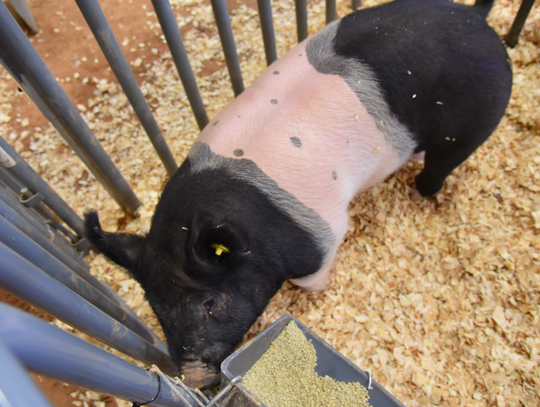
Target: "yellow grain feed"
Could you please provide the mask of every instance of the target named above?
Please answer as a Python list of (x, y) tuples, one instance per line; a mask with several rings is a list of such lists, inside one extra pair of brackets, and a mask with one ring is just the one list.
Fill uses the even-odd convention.
[(347, 383), (337, 381), (328, 376), (320, 377), (315, 371), (317, 360), (315, 349), (294, 322), (290, 322), (278, 336), (259, 360), (244, 377), (243, 384), (268, 407), (325, 407), (350, 406), (367, 407), (369, 398), (366, 388), (358, 383), (353, 382)]

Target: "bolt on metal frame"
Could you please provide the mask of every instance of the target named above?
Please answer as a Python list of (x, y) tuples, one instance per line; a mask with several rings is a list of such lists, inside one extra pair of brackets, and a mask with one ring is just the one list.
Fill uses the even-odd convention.
[(43, 246), (57, 257), (67, 264), (75, 271), (81, 269), (85, 271), (89, 271), (89, 267), (81, 258), (74, 248), (58, 232), (42, 222), (36, 213), (30, 211), (4, 188), (0, 186), (0, 214), (8, 219), (12, 222), (17, 222), (18, 227), (27, 234), (30, 235)]
[(55, 213), (70, 227), (81, 237), (84, 235), (84, 225), (82, 220), (75, 212), (37, 173), (1, 136), (0, 139), (0, 147), (15, 163), (4, 167), (10, 172), (34, 193), (39, 193), (43, 195), (44, 201), (51, 210)]

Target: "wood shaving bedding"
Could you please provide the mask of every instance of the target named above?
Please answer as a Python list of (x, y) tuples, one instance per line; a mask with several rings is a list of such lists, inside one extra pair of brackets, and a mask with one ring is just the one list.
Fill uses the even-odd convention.
[[(365, 370), (407, 406), (433, 405), (450, 406), (535, 406), (540, 398), (540, 142), (540, 4), (532, 9), (516, 49), (508, 50), (513, 62), (514, 86), (508, 111), (493, 136), (448, 178), (442, 190), (435, 198), (416, 203), (409, 200), (410, 186), (422, 166), (413, 160), (386, 181), (357, 196), (350, 206), (351, 222), (328, 288), (324, 292), (310, 293), (286, 283), (245, 338), (253, 337), (286, 313), (294, 315), (361, 368)], [(34, 128), (12, 108), (11, 98), (22, 97), (8, 91), (9, 75), (0, 69), (0, 135), (8, 140), (80, 215), (87, 209), (98, 209), (105, 229), (147, 233), (158, 197), (167, 175), (118, 84), (97, 78), (86, 78), (88, 85), (95, 87), (94, 97), (85, 105), (84, 117), (143, 204), (136, 219), (127, 218), (52, 127)], [(209, 5), (201, 0), (173, 1), (180, 25), (194, 25), (184, 38), (198, 81), (210, 119), (233, 98), (221, 47)], [(141, 86), (177, 161), (182, 162), (198, 133), (197, 127), (168, 51), (148, 67)], [(243, 5), (233, 11), (232, 22), (246, 87), (266, 68), (259, 18), (255, 9)], [(139, 285), (100, 255), (88, 257), (93, 273), (111, 285), (154, 331), (163, 335)], [(291, 1), (272, 1), (278, 55), (282, 55), (296, 43), (295, 11)], [(487, 19), (501, 36), (507, 33), (519, 7), (520, 1), (499, 0)], [(308, 2), (310, 35), (324, 26), (324, 2)], [(338, 3), (338, 17), (350, 13), (349, 1)], [(15, 119), (24, 127), (19, 132), (11, 129)], [(215, 64), (223, 67), (209, 74), (207, 67)], [(22, 140), (30, 134), (33, 139), (27, 148)], [(375, 5), (375, 1), (364, 1), (363, 6)], [(181, 12), (180, 6), (188, 7), (189, 13)]]

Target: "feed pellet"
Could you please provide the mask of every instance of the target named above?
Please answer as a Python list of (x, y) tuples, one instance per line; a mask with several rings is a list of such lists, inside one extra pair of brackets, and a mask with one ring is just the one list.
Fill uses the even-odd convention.
[(268, 407), (331, 407), (346, 406), (365, 407), (370, 406), (368, 393), (366, 388), (357, 382), (347, 383), (337, 381), (328, 376), (322, 377), (315, 372), (317, 361), (315, 349), (294, 322), (290, 322), (273, 342), (259, 360), (244, 377), (243, 384), (246, 388)]

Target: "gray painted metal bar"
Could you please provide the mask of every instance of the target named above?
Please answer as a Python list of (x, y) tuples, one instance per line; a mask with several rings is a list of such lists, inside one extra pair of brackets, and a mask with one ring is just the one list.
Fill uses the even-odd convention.
[(277, 55), (273, 23), (271, 3), (270, 0), (257, 0), (259, 13), (259, 18), (260, 18), (266, 57), (267, 65), (269, 65), (277, 59)]
[[(39, 217), (43, 218), (43, 222), (47, 225), (49, 225), (56, 230), (64, 235), (71, 243), (82, 242), (82, 239), (76, 233), (64, 226), (62, 220), (48, 207), (43, 202), (43, 194), (39, 193), (33, 194), (27, 187), (23, 187), (20, 191), (18, 198), (19, 202), (26, 208), (30, 210), (35, 210)], [(89, 245), (88, 241), (86, 245)]]
[[(51, 217), (45, 217), (43, 210), (47, 208), (41, 202), (34, 205), (29, 206), (23, 202), (21, 202), (21, 191), (27, 190), (27, 187), (9, 171), (2, 165), (0, 165), (0, 188), (2, 188), (25, 206), (31, 212), (38, 222), (47, 222)], [(47, 214), (51, 215), (51, 211), (47, 209)], [(37, 198), (42, 197), (39, 194)], [(70, 234), (75, 236), (71, 231)], [(30, 201), (34, 201), (33, 197)]]
[(27, 3), (26, 0), (7, 0), (11, 5), (15, 11), (19, 16), (26, 24), (31, 31), (32, 34), (36, 34), (40, 31), (38, 27)]
[(0, 359), (1, 363), (0, 374), (0, 406), (11, 407), (26, 407), (30, 406), (37, 407), (54, 407), (33, 379), (29, 376), (29, 372), (13, 354), (4, 342), (0, 334)]
[(81, 218), (73, 210), (42, 178), (1, 136), (0, 138), (0, 148), (16, 163), (13, 165), (6, 166), (8, 170), (30, 190), (34, 193), (40, 193), (44, 196), (44, 201), (50, 209), (54, 212), (81, 237), (84, 235), (84, 224)]
[[(130, 314), (137, 319), (138, 318), (131, 308), (127, 306), (121, 298), (105, 283), (99, 280), (90, 273), (90, 268), (70, 246), (66, 247), (71, 251), (73, 255), (60, 248), (56, 243), (61, 242), (67, 245), (67, 242), (31, 215), (30, 212), (4, 190), (0, 187), (0, 215), (28, 236), (78, 275), (85, 281), (89, 283), (111, 300), (116, 303), (126, 312)], [(166, 352), (166, 347), (158, 340), (158, 347)], [(52, 241), (49, 238), (54, 237)]]
[[(59, 380), (77, 385), (102, 393), (109, 394), (118, 398), (143, 403), (151, 399), (158, 393), (159, 385), (157, 377), (152, 373), (133, 365), (90, 344), (40, 319), (7, 305), (0, 304), (0, 337), (11, 351), (23, 364), (36, 373), (49, 376)], [(180, 402), (166, 381), (161, 380), (161, 389), (152, 406), (172, 407), (197, 406), (195, 400), (181, 388), (177, 388), (189, 402), (188, 404)]]
[(517, 45), (519, 38), (521, 32), (528, 16), (534, 4), (535, 0), (522, 0), (522, 2), (515, 19), (505, 39), (506, 46), (513, 48)]
[[(8, 207), (33, 227), (29, 232), (37, 231), (42, 236), (36, 236), (35, 240), (43, 241), (42, 237), (49, 241), (47, 247), (54, 248), (54, 253), (63, 253), (65, 258), (69, 258), (71, 263), (76, 263), (79, 268), (89, 269), (88, 265), (84, 262), (76, 251), (57, 231), (52, 228), (48, 228), (38, 216), (20, 203), (18, 199), (15, 198), (3, 188), (0, 188), (0, 207), (3, 207), (2, 211), (6, 211), (5, 207)], [(9, 216), (1, 214), (6, 217)]]
[(197, 85), (195, 76), (192, 70), (176, 19), (170, 4), (169, 0), (151, 0), (163, 32), (176, 67), (200, 130), (201, 130), (208, 124), (209, 120)]
[[(75, 272), (85, 278), (81, 273), (89, 273), (89, 266), (85, 263), (82, 265), (72, 256), (60, 249), (50, 238), (52, 234), (47, 234), (47, 228), (38, 222), (29, 222), (33, 219), (30, 216), (24, 217), (8, 203), (6, 203), (6, 198), (11, 198), (4, 190), (0, 188), (0, 215), (4, 217), (45, 249)], [(21, 211), (24, 214), (29, 214)]]
[(352, 0), (352, 2), (351, 7), (353, 11), (358, 10), (361, 6), (361, 0)]
[(220, 38), (224, 52), (234, 94), (237, 96), (244, 91), (244, 86), (239, 61), (233, 34), (226, 0), (211, 0), (211, 3)]
[(56, 236), (53, 235), (53, 232), (48, 229), (44, 222), (45, 221), (42, 216), (33, 210), (24, 207), (24, 206), (19, 200), (15, 192), (2, 186), (0, 189), (0, 202), (3, 202), (11, 208), (29, 223), (44, 236), (46, 237), (56, 244)]
[(178, 167), (161, 131), (139, 87), (135, 77), (109, 25), (101, 8), (96, 0), (75, 0), (94, 35), (100, 47), (108, 61), (116, 77), (123, 89), (135, 112), (169, 175), (172, 176)]
[[(0, 189), (2, 189), (9, 195), (18, 200), (22, 203), (20, 199), (20, 191), (24, 190), (26, 187), (3, 166), (0, 164)], [(51, 214), (50, 210), (42, 203), (37, 203), (39, 204), (28, 207), (23, 202), (23, 205), (32, 213), (32, 219), (35, 219), (39, 223), (43, 223), (48, 226), (50, 218), (44, 216), (43, 210), (47, 208), (47, 214)], [(53, 227), (57, 226), (51, 223), (50, 223)], [(72, 232), (70, 236), (75, 236)], [(38, 195), (39, 198), (41, 195)]]
[(94, 135), (62, 88), (2, 2), (0, 2), (0, 62), (13, 77), (47, 118), (55, 127), (94, 175), (103, 185), (116, 202), (125, 210), (133, 213), (141, 204), (110, 158), (103, 149)]
[(73, 327), (130, 356), (147, 364), (156, 364), (166, 372), (170, 372), (174, 367), (168, 354), (159, 349), (70, 290), (35, 266), (2, 243), (0, 243), (0, 287), (34, 306), (43, 310)]
[(25, 187), (22, 183), (7, 170), (7, 168), (2, 165), (0, 165), (0, 181), (7, 187), (15, 193), (18, 193), (21, 189)]
[(307, 4), (307, 0), (295, 0), (296, 11), (297, 29), (297, 35), (299, 43), (308, 37), (308, 23)]
[[(12, 208), (4, 202), (2, 194), (4, 192), (0, 187), (0, 215), (2, 216), (55, 257), (86, 281), (92, 285), (109, 298), (120, 305), (124, 309), (133, 314), (133, 312), (108, 285), (100, 281), (91, 274), (89, 270), (89, 266), (83, 262), (81, 266), (75, 259), (64, 252), (50, 240), (40, 232), (29, 222)], [(42, 226), (38, 222), (38, 226)]]
[(157, 344), (160, 340), (154, 337), (149, 329), (137, 318), (128, 313), (118, 304), (112, 301), (94, 287), (84, 280), (53, 256), (32, 240), (25, 235), (8, 221), (4, 217), (0, 216), (0, 241), (24, 258), (77, 294), (142, 337), (150, 343), (159, 347), (163, 350), (167, 348), (162, 342), (160, 347)]
[(336, 0), (326, 0), (326, 24), (328, 24), (336, 19)]

